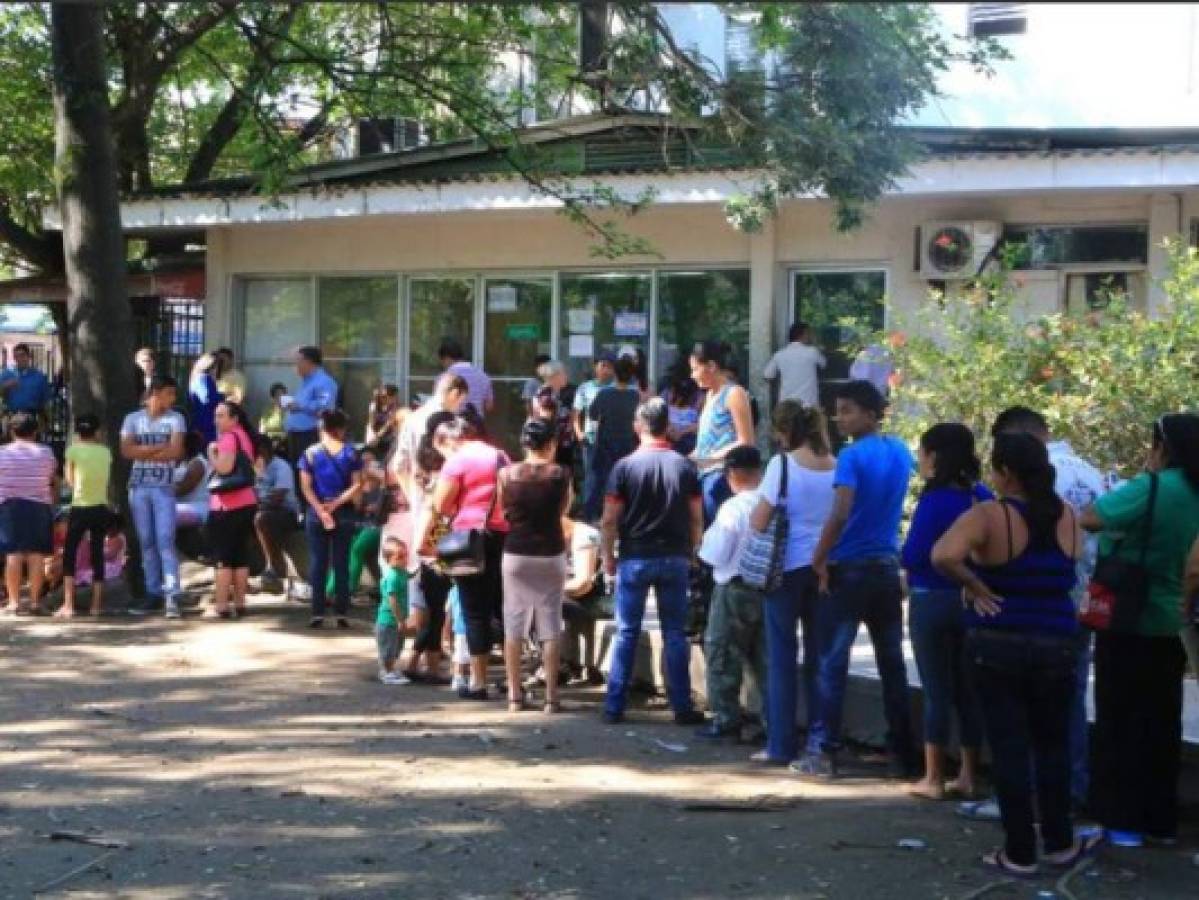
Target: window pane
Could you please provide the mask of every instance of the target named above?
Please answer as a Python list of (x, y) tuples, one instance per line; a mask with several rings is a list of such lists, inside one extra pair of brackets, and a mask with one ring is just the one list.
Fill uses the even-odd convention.
[[(592, 378), (592, 364), (595, 354), (602, 350), (617, 352), (625, 346), (638, 347), (648, 354), (648, 317), (650, 305), (652, 276), (647, 273), (602, 273), (604, 274), (563, 275), (561, 281), (563, 328), (558, 357), (567, 365), (570, 381), (576, 385)], [(641, 320), (636, 316), (623, 317), (619, 336), (616, 317), (618, 313), (644, 314), (645, 333), (640, 335)]]
[(338, 383), (341, 408), (346, 412), (350, 420), (350, 434), (359, 441), (364, 436), (368, 409), (373, 391), (381, 383), (395, 383), (396, 375), (395, 357), (372, 361), (353, 361), (326, 359), (325, 367)]
[(243, 357), (248, 361), (255, 360), (263, 362), (289, 360), (297, 347), (313, 342), (311, 282), (307, 279), (250, 279), (244, 285)]
[(484, 369), (491, 376), (534, 376), (534, 359), (540, 353), (550, 354), (552, 291), (552, 283), (547, 280), (489, 280), (485, 284), (485, 299), (486, 303)]
[(468, 358), (472, 358), (475, 284), (474, 279), (416, 279), (411, 282), (411, 296), (409, 330), (410, 362), (410, 375), (436, 376), (441, 370), (436, 354), (439, 343), (444, 337), (454, 337), (460, 341)]
[(323, 278), (318, 281), (319, 341), (325, 355), (330, 357), (353, 358), (394, 357), (396, 352), (398, 308), (398, 282), (394, 276), (355, 278)]
[(1069, 273), (1066, 284), (1066, 312), (1071, 315), (1082, 315), (1106, 309), (1114, 298), (1121, 297), (1130, 309), (1144, 310), (1146, 297), (1145, 284), (1145, 274), (1140, 272)]
[(750, 278), (748, 270), (723, 270), (719, 271), (680, 272), (660, 273), (658, 287), (658, 369), (655, 382), (665, 377), (675, 363), (681, 358), (685, 360), (696, 343), (709, 338), (718, 338), (729, 342), (733, 347), (737, 373), (742, 383), (746, 385), (750, 322)]
[(247, 380), (246, 400), (245, 404), (247, 412), (256, 426), (270, 402), (269, 392), (271, 384), (278, 383), (284, 384), (290, 394), (294, 394), (298, 389), (300, 380), (291, 361), (284, 363), (261, 363), (249, 362), (244, 365), (243, 370)]
[(1063, 264), (1113, 262), (1146, 263), (1148, 254), (1148, 234), (1146, 225), (1117, 225), (1113, 226), (1045, 227), (1018, 226), (1005, 228), (1002, 242), (1021, 246), (1015, 260), (1016, 269), (1034, 269)]
[(793, 292), (795, 307), (795, 322), (805, 322), (812, 327), (815, 342), (825, 352), (827, 364), (821, 373), (821, 400), (827, 411), (831, 412), (831, 394), (837, 383), (847, 379), (853, 360), (846, 350), (855, 327), (863, 327), (875, 332), (883, 328), (884, 322), (885, 273), (880, 270), (842, 272), (797, 272), (793, 274)]

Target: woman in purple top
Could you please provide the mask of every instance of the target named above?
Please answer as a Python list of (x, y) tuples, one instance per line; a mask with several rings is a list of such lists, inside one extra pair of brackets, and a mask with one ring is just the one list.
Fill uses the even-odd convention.
[[(923, 688), (925, 775), (910, 790), (911, 795), (932, 800), (943, 800), (947, 794), (971, 798), (975, 795), (982, 728), (980, 714), (965, 669), (963, 608), (961, 587), (935, 571), (930, 555), (935, 542), (974, 504), (994, 497), (979, 481), (981, 469), (972, 432), (961, 423), (941, 423), (923, 433), (918, 453), (920, 472), (925, 481), (901, 555), (910, 593), (908, 627)], [(956, 779), (945, 784), (945, 749), (950, 740), (951, 713), (956, 710), (961, 751), (961, 767)]]

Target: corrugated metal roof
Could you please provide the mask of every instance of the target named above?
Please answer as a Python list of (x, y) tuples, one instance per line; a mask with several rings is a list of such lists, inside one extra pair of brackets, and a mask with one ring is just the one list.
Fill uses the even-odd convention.
[[(525, 129), (520, 135), (521, 147), (542, 157), (542, 171), (565, 180), (652, 173), (663, 175), (744, 170), (751, 167), (748, 156), (735, 146), (697, 143), (686, 135), (699, 127), (650, 113), (613, 116), (596, 115), (542, 124)], [(920, 127), (903, 129), (935, 159), (982, 160), (1042, 158), (1111, 157), (1138, 154), (1150, 149), (1166, 153), (1199, 153), (1199, 129), (1060, 128), (1056, 129)], [(308, 188), (336, 195), (340, 189), (422, 184), (487, 183), (521, 179), (521, 175), (501, 151), (471, 139), (362, 158), (329, 162), (299, 170), (286, 180), (281, 190), (292, 192)], [(173, 185), (129, 196), (126, 200), (181, 197), (209, 198), (251, 194), (258, 188), (258, 176), (248, 175), (188, 185)]]

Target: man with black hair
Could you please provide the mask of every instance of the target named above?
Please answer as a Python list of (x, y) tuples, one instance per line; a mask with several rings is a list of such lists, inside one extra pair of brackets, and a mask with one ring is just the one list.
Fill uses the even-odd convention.
[(466, 380), (469, 388), (467, 405), (473, 406), (480, 416), (484, 416), (493, 411), (495, 405), (493, 388), (490, 379), (482, 369), (467, 361), (461, 343), (455, 338), (447, 337), (442, 339), (437, 352), (438, 358), (446, 373), (461, 376)]
[(896, 437), (879, 433), (886, 402), (876, 387), (868, 381), (851, 381), (841, 387), (836, 404), (838, 426), (853, 442), (839, 455), (834, 476), (835, 502), (814, 553), (812, 565), (823, 595), (817, 607), (818, 630), (823, 640), (818, 667), (816, 713), (812, 715), (806, 754), (791, 767), (800, 776), (829, 777), (835, 775), (835, 755), (840, 746), (842, 717), (850, 654), (861, 624), (867, 625), (882, 683), (891, 775), (907, 778), (915, 771), (915, 749), (912, 733), (906, 668), (902, 645), (903, 634), (902, 591), (899, 563), (899, 532), (901, 516), (914, 461), (908, 446)]
[(820, 402), (819, 391), (819, 371), (825, 367), (826, 360), (822, 352), (811, 344), (811, 329), (805, 322), (797, 322), (789, 329), (788, 344), (773, 355), (763, 373), (767, 381), (778, 380), (778, 402), (790, 399), (797, 400), (807, 407), (818, 407)]
[(122, 457), (132, 462), (129, 479), (129, 506), (140, 546), (146, 595), (144, 602), (131, 605), (128, 612), (143, 616), (164, 605), (166, 618), (179, 618), (181, 614), (178, 603), (180, 591), (179, 562), (175, 544), (176, 522), (176, 506), (174, 488), (174, 467), (183, 456), (186, 425), (182, 416), (173, 409), (177, 396), (177, 383), (171, 376), (157, 375), (152, 379), (142, 408), (126, 416), (121, 426), (120, 449)]
[(582, 497), (584, 517), (588, 522), (597, 521), (602, 513), (604, 491), (609, 473), (618, 461), (633, 452), (637, 443), (634, 427), (634, 418), (640, 402), (640, 393), (634, 381), (635, 371), (634, 360), (621, 356), (614, 365), (615, 380), (599, 391), (587, 410), (587, 419), (595, 424), (592, 436), (592, 453), (588, 462), (592, 469), (591, 492)]
[(761, 721), (761, 706), (766, 684), (766, 656), (763, 593), (744, 584), (738, 574), (738, 564), (751, 534), (750, 517), (760, 498), (757, 488), (762, 479), (762, 458), (757, 447), (741, 445), (733, 448), (725, 458), (723, 468), (733, 496), (722, 505), (714, 521), (705, 534), (698, 555), (711, 568), (715, 584), (704, 639), (708, 701), (714, 719), (696, 735), (708, 739), (741, 738), (745, 720), (740, 701), (743, 677), (746, 668), (751, 670), (758, 708), (749, 711)]
[(14, 368), (0, 372), (0, 392), (3, 396), (8, 414), (26, 412), (40, 418), (51, 399), (52, 391), (49, 380), (45, 374), (33, 366), (31, 349), (27, 343), (18, 343), (13, 349)]
[[(601, 528), (601, 554), (606, 577), (617, 577), (615, 608), (617, 634), (613, 648), (604, 715), (609, 724), (622, 722), (648, 591), (654, 589), (664, 645), (668, 695), (677, 725), (703, 725), (705, 717), (694, 708), (690, 691), (689, 648), (685, 633), (689, 567), (702, 535), (702, 507), (698, 475), (694, 463), (673, 451), (668, 439), (669, 411), (665, 401), (654, 397), (639, 407), (635, 416), (641, 447), (615, 465), (609, 478)], [(619, 568), (616, 556), (617, 537), (620, 544)]]
[(287, 414), (285, 424), (289, 457), (294, 467), (306, 450), (319, 440), (319, 417), (322, 412), (337, 408), (338, 385), (323, 367), (323, 357), (320, 348), (313, 346), (305, 346), (298, 349), (295, 356), (295, 369), (301, 380), (301, 386), (294, 397), (284, 397), (282, 405)]

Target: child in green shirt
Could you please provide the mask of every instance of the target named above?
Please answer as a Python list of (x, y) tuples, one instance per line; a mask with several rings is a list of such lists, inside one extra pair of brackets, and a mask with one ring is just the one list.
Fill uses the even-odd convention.
[(408, 620), (408, 547), (402, 540), (390, 536), (383, 543), (383, 573), (380, 584), (381, 596), (375, 626), (375, 634), (379, 665), (379, 679), (383, 684), (400, 685), (409, 684), (410, 680), (395, 669), (402, 647), (404, 637), (415, 634), (415, 623)]
[(75, 418), (76, 441), (65, 451), (65, 477), (73, 491), (63, 555), (64, 602), (54, 616), (68, 619), (75, 615), (75, 572), (79, 546), (85, 534), (89, 537), (90, 561), (93, 573), (90, 614), (100, 616), (105, 568), (104, 546), (106, 534), (113, 518), (107, 502), (113, 454), (99, 439), (100, 422), (96, 415), (84, 414)]

